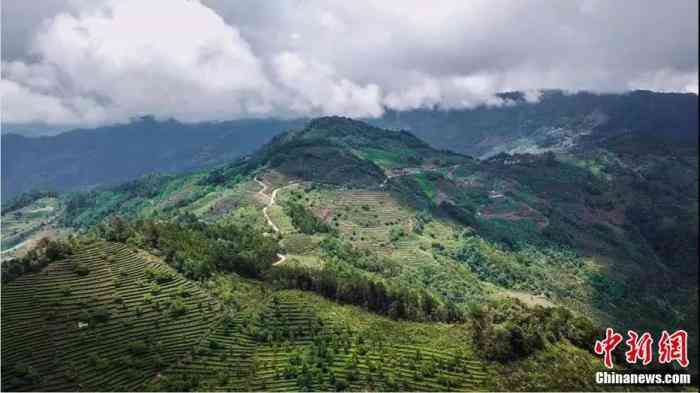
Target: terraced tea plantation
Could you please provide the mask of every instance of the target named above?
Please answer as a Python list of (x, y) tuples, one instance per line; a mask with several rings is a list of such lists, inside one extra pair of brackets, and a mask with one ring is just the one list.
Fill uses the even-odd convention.
[(99, 242), (81, 247), (70, 259), (54, 262), (39, 273), (25, 275), (2, 287), (2, 312), (3, 318), (2, 341), (2, 390), (133, 390), (155, 376), (158, 370), (187, 354), (217, 320), (217, 304), (194, 285), (182, 278), (163, 263), (148, 261), (123, 245)]
[(413, 214), (410, 210), (398, 203), (389, 193), (364, 190), (355, 190), (351, 191), (334, 189), (304, 191), (300, 186), (291, 191), (278, 195), (278, 199), (283, 200), (289, 198), (302, 203), (314, 213), (317, 217), (337, 230), (345, 237), (354, 243), (376, 251), (387, 251), (386, 247), (391, 243), (392, 231), (410, 232)]
[[(163, 380), (151, 388), (170, 390), (195, 387), (207, 390), (245, 390), (260, 391), (403, 390), (420, 391), (475, 390), (484, 389), (487, 374), (482, 364), (471, 355), (468, 344), (456, 342), (444, 347), (432, 345), (428, 341), (431, 334), (446, 335), (435, 326), (392, 321), (352, 308), (339, 306), (310, 294), (297, 291), (280, 291), (273, 294), (257, 313), (227, 317), (208, 339), (208, 344), (200, 348), (191, 359), (163, 372)], [(419, 334), (390, 334), (414, 327)]]
[[(198, 285), (185, 279), (156, 258), (123, 245), (101, 241), (81, 244), (71, 258), (51, 263), (39, 273), (27, 273), (2, 287), (3, 328), (2, 333), (2, 390), (41, 390), (45, 391), (90, 390), (136, 390), (145, 388), (159, 390), (203, 389), (230, 390), (401, 390), (472, 390), (481, 387), (486, 375), (480, 363), (471, 356), (467, 346), (451, 345), (448, 351), (410, 339), (411, 335), (389, 336), (390, 332), (408, 322), (393, 321), (350, 307), (337, 305), (312, 294), (296, 291), (272, 291), (257, 281), (250, 293), (233, 292), (238, 298), (233, 305), (216, 299)], [(367, 325), (380, 324), (387, 337)], [(432, 324), (419, 324), (422, 330), (435, 330)], [(241, 284), (232, 279), (231, 288), (239, 288)]]

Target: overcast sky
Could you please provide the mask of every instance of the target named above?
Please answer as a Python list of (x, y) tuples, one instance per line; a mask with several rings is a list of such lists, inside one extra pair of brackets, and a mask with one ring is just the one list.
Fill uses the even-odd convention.
[(534, 101), (540, 88), (610, 92), (644, 89), (698, 93), (698, 0), (590, 0), (574, 1), (540, 0), (337, 1), (293, 0), (278, 1), (182, 0), (2, 0), (2, 121), (8, 123), (74, 124), (88, 126), (120, 122), (145, 114), (185, 121), (219, 120), (249, 117), (337, 114), (366, 117), (382, 115), (384, 108), (404, 109), (435, 106), (453, 108), (501, 104), (494, 94), (501, 91), (522, 90)]

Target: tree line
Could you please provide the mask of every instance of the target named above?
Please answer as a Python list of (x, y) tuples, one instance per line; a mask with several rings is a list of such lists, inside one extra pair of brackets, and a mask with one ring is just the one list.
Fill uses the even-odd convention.
[(69, 241), (57, 240), (51, 240), (45, 237), (40, 240), (34, 248), (30, 250), (22, 257), (3, 261), (1, 270), (2, 274), (2, 282), (7, 283), (12, 281), (26, 273), (35, 273), (40, 271), (50, 263), (54, 261), (60, 260), (72, 255), (75, 246), (72, 237)]
[(186, 215), (175, 221), (164, 222), (155, 220), (143, 219), (129, 222), (117, 216), (111, 218), (110, 223), (103, 223), (96, 228), (97, 235), (109, 241), (126, 243), (136, 247), (148, 249), (164, 257), (165, 261), (188, 278), (198, 280), (206, 279), (216, 271), (232, 271), (248, 277), (258, 277), (273, 264), (279, 251), (279, 246), (275, 238), (264, 236), (262, 231), (249, 223), (231, 223), (211, 225), (204, 224), (191, 215)]

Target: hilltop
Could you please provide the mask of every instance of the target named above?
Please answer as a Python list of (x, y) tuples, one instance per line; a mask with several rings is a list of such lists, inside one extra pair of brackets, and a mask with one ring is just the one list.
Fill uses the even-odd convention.
[[(671, 142), (659, 144), (625, 134), (582, 150), (540, 154), (498, 154), (482, 161), (430, 146), (409, 132), (386, 130), (347, 118), (325, 117), (276, 136), (256, 152), (215, 169), (179, 175), (150, 175), (121, 185), (62, 195), (36, 194), (4, 212), (3, 218), (12, 217), (17, 240), (31, 237), (39, 219), (79, 234), (67, 262), (77, 258), (88, 266), (87, 283), (108, 257), (82, 258), (93, 247), (126, 256), (137, 255), (156, 264), (208, 296), (226, 317), (208, 327), (195, 344), (161, 367), (143, 368), (143, 375), (125, 382), (124, 387), (140, 386), (155, 390), (256, 389), (512, 390), (527, 387), (540, 390), (588, 390), (600, 365), (589, 352), (601, 326), (652, 330), (668, 329), (669, 319), (696, 337), (698, 304), (686, 301), (697, 289), (697, 253), (692, 252), (697, 235), (697, 161), (693, 147)], [(64, 272), (77, 264), (51, 260), (41, 249), (3, 265), (4, 276), (13, 279), (3, 286), (3, 297), (31, 288), (50, 302), (58, 296), (44, 280), (59, 265)], [(11, 369), (18, 380), (3, 380), (3, 386), (45, 386), (25, 375), (48, 373), (43, 356)], [(10, 329), (35, 323), (36, 315), (20, 313)], [(88, 382), (96, 378), (91, 363), (74, 365)], [(77, 326), (76, 312), (67, 310), (58, 319)], [(23, 359), (22, 349), (10, 347), (2, 358)], [(135, 299), (145, 297), (150, 287), (137, 283)], [(40, 336), (52, 325), (36, 324)], [(148, 353), (159, 353), (157, 346), (148, 345)]]
[[(483, 159), (504, 152), (510, 154), (530, 154), (579, 152), (605, 146), (609, 139), (625, 135), (642, 139), (685, 144), (697, 146), (698, 130), (697, 95), (638, 91), (621, 94), (574, 93), (550, 90), (543, 92), (537, 101), (526, 100), (523, 92), (512, 92), (499, 95), (502, 104), (459, 109), (430, 108), (404, 111), (387, 110), (381, 117), (365, 120), (371, 125), (396, 130), (407, 130), (437, 149), (445, 149)], [(112, 185), (132, 180), (151, 172), (182, 173), (223, 164), (257, 150), (275, 136), (291, 128), (302, 129), (309, 120), (248, 119), (208, 123), (183, 123), (144, 117), (125, 124), (100, 127), (90, 130), (74, 130), (51, 136), (30, 138), (6, 132), (22, 132), (22, 127), (3, 124), (2, 146), (3, 186), (2, 199), (6, 202), (21, 193), (33, 190), (62, 191), (83, 190), (102, 185)], [(387, 165), (410, 157), (373, 140), (364, 140), (367, 146), (373, 146), (379, 150), (367, 149), (365, 157), (391, 150), (391, 156), (382, 157)], [(370, 173), (359, 181), (370, 182), (378, 175), (370, 168), (363, 168)], [(353, 162), (339, 159), (342, 166), (352, 166)], [(397, 136), (381, 140), (392, 143)], [(415, 143), (409, 137), (403, 143)], [(320, 124), (319, 130), (328, 129)]]
[(288, 176), (319, 182), (356, 187), (376, 187), (386, 179), (386, 173), (393, 169), (431, 165), (446, 165), (450, 163), (463, 161), (468, 158), (446, 151), (438, 151), (408, 132), (402, 131), (395, 132), (374, 127), (362, 122), (342, 117), (325, 117), (310, 121), (303, 129), (290, 131), (277, 136), (253, 155), (247, 164), (248, 168), (265, 167), (276, 170)]

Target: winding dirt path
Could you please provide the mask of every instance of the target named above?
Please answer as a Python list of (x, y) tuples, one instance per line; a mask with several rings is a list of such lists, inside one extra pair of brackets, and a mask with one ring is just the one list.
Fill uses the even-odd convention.
[[(280, 231), (278, 227), (277, 227), (271, 219), (268, 213), (268, 209), (275, 203), (276, 196), (278, 191), (286, 186), (278, 188), (273, 190), (271, 196), (268, 196), (265, 192), (269, 186), (257, 178), (253, 179), (263, 187), (262, 189), (258, 191), (258, 194), (268, 199), (268, 203), (262, 210), (264, 216), (268, 224), (277, 235)], [(279, 258), (278, 261), (274, 262), (272, 266), (276, 266), (282, 263), (287, 259), (288, 255), (278, 253), (277, 256)]]

